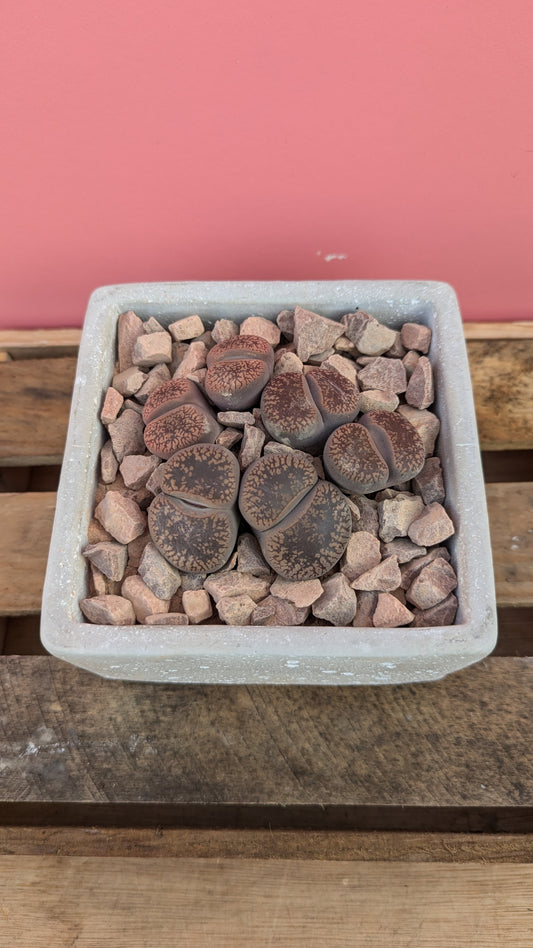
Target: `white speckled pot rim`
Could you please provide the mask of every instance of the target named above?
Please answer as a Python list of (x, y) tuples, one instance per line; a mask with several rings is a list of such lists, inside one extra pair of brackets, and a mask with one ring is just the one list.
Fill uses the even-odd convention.
[[(348, 281), (190, 282), (127, 284), (100, 288), (91, 295), (83, 329), (42, 603), (41, 640), (51, 654), (106, 677), (157, 682), (338, 685), (355, 684), (388, 684), (434, 680), (477, 661), (493, 651), (497, 632), (494, 582), (486, 501), (470, 376), (462, 324), (455, 293), (446, 283), (413, 281)], [(114, 372), (117, 318), (131, 308), (142, 318), (157, 317), (164, 325), (194, 312), (207, 321), (225, 317), (240, 322), (251, 314), (274, 319), (279, 311), (298, 304), (334, 319), (358, 308), (366, 310), (394, 329), (411, 320), (431, 326), (433, 337), (429, 356), (435, 373), (437, 400), (432, 407), (442, 421), (438, 444), (447, 495), (445, 504), (457, 531), (448, 544), (458, 576), (459, 611), (454, 626), (427, 628), (359, 629), (352, 627), (231, 627), (224, 625), (180, 626), (101, 626), (84, 622), (78, 603), (87, 593), (87, 568), (82, 553), (94, 504), (98, 458), (104, 432), (98, 417), (103, 397)]]

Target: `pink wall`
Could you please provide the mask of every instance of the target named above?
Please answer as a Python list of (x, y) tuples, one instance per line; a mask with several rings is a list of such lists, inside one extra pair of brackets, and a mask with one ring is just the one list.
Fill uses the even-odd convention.
[(238, 0), (113, 0), (107, 5), (63, 0), (7, 0), (3, 7), (2, 91), (8, 90), (2, 126), (3, 225), (0, 230), (1, 290), (0, 326), (80, 326), (90, 290), (106, 283), (161, 279), (390, 278), (439, 279), (456, 286), (465, 319), (532, 319), (533, 195), (533, 5), (530, 0), (327, 0), (271, 0), (270, 4)]

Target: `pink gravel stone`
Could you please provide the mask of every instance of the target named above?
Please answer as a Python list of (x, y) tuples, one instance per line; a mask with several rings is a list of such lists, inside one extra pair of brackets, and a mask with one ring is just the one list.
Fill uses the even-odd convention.
[(146, 527), (147, 521), (146, 514), (141, 511), (137, 503), (115, 491), (109, 491), (95, 509), (95, 515), (102, 525), (119, 543), (126, 544), (142, 534)]
[(160, 459), (152, 455), (140, 455), (132, 454), (125, 457), (120, 465), (120, 470), (126, 487), (135, 490), (145, 485), (151, 475), (160, 463)]
[(406, 354), (406, 348), (403, 344), (401, 338), (401, 334), (399, 331), (395, 331), (395, 340), (391, 347), (386, 351), (385, 355), (389, 358), (395, 358), (402, 359)]
[(450, 555), (447, 549), (442, 546), (436, 546), (423, 556), (415, 558), (408, 563), (402, 566), (401, 571), (402, 577), (401, 582), (401, 586), (404, 590), (408, 589), (416, 577), (424, 567), (439, 557), (445, 559), (448, 563), (450, 560)]
[(244, 320), (240, 327), (240, 334), (251, 334), (265, 339), (274, 347), (278, 345), (280, 341), (281, 332), (276, 323), (263, 317), (257, 316), (250, 316)]
[(231, 410), (233, 411), (219, 411), (217, 414), (217, 419), (221, 425), (229, 426), (237, 428), (243, 428), (247, 425), (255, 425), (255, 418), (252, 412)]
[(405, 392), (407, 387), (407, 381), (405, 368), (401, 360), (381, 357), (377, 357), (358, 372), (358, 380), (362, 390), (374, 390), (379, 389), (398, 394)]
[(374, 591), (361, 591), (357, 593), (357, 607), (355, 616), (353, 620), (352, 625), (357, 628), (364, 628), (373, 627), (372, 617), (377, 603), (378, 593)]
[(105, 425), (115, 421), (122, 406), (124, 401), (123, 395), (114, 388), (110, 386), (107, 390), (100, 415), (101, 422)]
[(164, 600), (156, 596), (139, 575), (133, 575), (126, 577), (122, 585), (122, 596), (131, 601), (138, 622), (143, 623), (148, 615), (157, 614), (168, 612), (169, 606), (169, 600)]
[(372, 316), (362, 311), (356, 312), (343, 316), (342, 321), (345, 325), (345, 334), (355, 345), (360, 353), (371, 356), (381, 356), (395, 344), (396, 332), (385, 326)]
[(270, 595), (258, 603), (251, 614), (250, 625), (257, 625), (297, 626), (302, 624), (307, 618), (309, 614), (309, 607), (297, 607), (289, 601)]
[(154, 495), (161, 491), (161, 483), (165, 468), (165, 463), (162, 463), (156, 467), (146, 482), (146, 488)]
[(392, 555), (397, 555), (399, 564), (407, 563), (426, 554), (427, 550), (425, 547), (416, 545), (408, 537), (399, 537), (390, 541), (381, 543), (381, 550), (383, 558)]
[(428, 546), (439, 544), (454, 534), (455, 530), (452, 522), (445, 509), (440, 503), (434, 502), (425, 507), (424, 511), (421, 516), (412, 522), (408, 529), (408, 534), (409, 538), (419, 545)]
[(270, 578), (272, 572), (261, 552), (259, 544), (255, 536), (249, 533), (244, 533), (239, 536), (237, 551), (238, 557), (237, 571), (249, 573), (267, 580)]
[(381, 592), (378, 596), (377, 604), (373, 614), (373, 626), (381, 628), (394, 628), (407, 625), (413, 620), (413, 613), (408, 609), (394, 596), (386, 592)]
[(136, 411), (129, 409), (125, 409), (116, 421), (110, 424), (108, 428), (109, 435), (113, 446), (114, 453), (119, 463), (123, 460), (126, 455), (143, 453), (145, 449), (144, 438), (144, 426), (142, 418)]
[(345, 332), (342, 324), (300, 307), (296, 305), (294, 313), (294, 339), (297, 349), (297, 354), (304, 364), (313, 354), (320, 353), (329, 348)]
[(276, 322), (282, 333), (287, 339), (292, 340), (294, 335), (294, 310), (283, 310), (276, 316)]
[(278, 576), (273, 583), (270, 590), (271, 594), (279, 598), (287, 600), (291, 602), (297, 607), (304, 607), (309, 606), (322, 596), (323, 590), (321, 582), (317, 579), (298, 581), (291, 581)]
[[(357, 381), (357, 371), (355, 363), (351, 360), (335, 352), (322, 363), (322, 367), (334, 369), (354, 384), (359, 391), (359, 388)], [(361, 409), (359, 406), (359, 410), (361, 413)]]
[(206, 367), (207, 349), (204, 342), (199, 341), (190, 343), (188, 349), (178, 367), (174, 373), (172, 378), (184, 378), (197, 371)]
[(134, 365), (147, 368), (163, 363), (170, 363), (172, 358), (172, 340), (170, 335), (165, 331), (145, 334), (137, 339), (133, 351), (132, 357)]
[(152, 334), (150, 333), (160, 332), (164, 331), (164, 327), (155, 317), (151, 317), (146, 321), (144, 322), (143, 327), (145, 334), (147, 333)]
[(113, 450), (112, 440), (108, 439), (101, 448), (100, 455), (100, 464), (101, 478), (104, 484), (111, 484), (115, 480), (119, 466)]
[(242, 439), (243, 435), (243, 431), (241, 430), (229, 428), (224, 428), (216, 438), (216, 443), (230, 449)]
[(426, 356), (421, 356), (410, 378), (405, 395), (406, 400), (409, 405), (422, 410), (428, 408), (434, 400), (434, 391), (433, 376), (431, 364)]
[(402, 359), (402, 362), (405, 368), (406, 372), (407, 379), (409, 380), (420, 358), (420, 353), (410, 350), (405, 355)]
[(457, 586), (457, 578), (452, 565), (442, 558), (438, 558), (422, 568), (406, 592), (406, 599), (420, 609), (425, 610), (429, 609), (445, 599)]
[(214, 324), (212, 331), (212, 338), (215, 344), (218, 344), (236, 336), (239, 335), (239, 326), (235, 321), (227, 319), (219, 319)]
[(433, 413), (426, 409), (419, 409), (409, 405), (400, 405), (398, 409), (398, 413), (404, 416), (416, 429), (424, 445), (426, 457), (433, 454), (436, 439), (440, 430), (440, 422), (437, 416)]
[(409, 350), (415, 350), (426, 355), (429, 350), (432, 336), (432, 332), (430, 328), (420, 324), (407, 322), (401, 327), (401, 340), (404, 347)]
[(416, 607), (413, 611), (414, 617), (413, 626), (418, 627), (429, 627), (453, 625), (458, 607), (458, 600), (452, 592), (446, 599), (429, 609), (425, 610), (421, 610)]
[(221, 597), (217, 603), (217, 610), (221, 621), (228, 625), (237, 626), (250, 625), (251, 616), (256, 606), (255, 601), (249, 596), (245, 594), (240, 594), (227, 597)]
[(204, 583), (204, 587), (210, 594), (216, 603), (223, 597), (242, 594), (248, 595), (257, 602), (268, 594), (270, 585), (268, 579), (237, 571), (224, 571), (224, 572), (208, 576)]
[(323, 593), (312, 605), (313, 615), (330, 623), (335, 626), (345, 626), (350, 625), (355, 617), (357, 606), (357, 597), (343, 573), (336, 573), (322, 582)]
[(119, 372), (122, 372), (133, 365), (132, 358), (133, 349), (137, 338), (144, 333), (144, 325), (141, 319), (132, 311), (129, 311), (120, 315), (118, 319), (117, 335), (118, 339), (118, 356)]
[(168, 330), (173, 340), (176, 342), (193, 339), (203, 334), (205, 328), (201, 318), (197, 315), (191, 315), (176, 321), (169, 325)]
[(183, 608), (191, 624), (198, 624), (213, 616), (212, 602), (210, 597), (205, 589), (199, 589), (197, 590), (186, 590), (182, 592), (182, 598)]
[(135, 624), (135, 613), (131, 602), (126, 598), (115, 595), (101, 595), (85, 599), (80, 602), (80, 607), (84, 615), (91, 623), (117, 626), (122, 625), (130, 625)]
[(113, 386), (122, 396), (127, 397), (134, 395), (142, 386), (146, 380), (146, 376), (138, 366), (132, 366), (113, 377)]
[(87, 539), (89, 544), (93, 544), (105, 541), (112, 540), (111, 536), (104, 528), (96, 518), (92, 517), (91, 521), (89, 522)]
[(156, 365), (146, 374), (144, 382), (140, 389), (136, 392), (135, 397), (141, 404), (141, 406), (145, 404), (150, 394), (161, 385), (170, 380), (171, 376), (170, 370), (167, 364), (160, 363)]
[(290, 372), (303, 372), (304, 367), (302, 362), (295, 352), (289, 351), (284, 351), (275, 361), (273, 375), (275, 376)]
[(379, 526), (379, 536), (384, 542), (388, 542), (397, 537), (406, 536), (410, 525), (415, 519), (421, 515), (424, 509), (424, 504), (421, 497), (408, 493), (398, 492), (394, 498), (382, 500), (378, 504)]
[(399, 406), (399, 398), (394, 392), (385, 390), (375, 389), (369, 389), (361, 393), (359, 404), (359, 410), (360, 414), (364, 414), (369, 411), (376, 410), (393, 411)]
[(83, 551), (83, 555), (89, 559), (102, 573), (110, 579), (116, 581), (122, 581), (128, 560), (128, 551), (126, 545), (111, 541), (103, 541), (98, 543), (88, 545)]
[(189, 625), (189, 620), (186, 614), (178, 612), (157, 613), (146, 616), (144, 622), (146, 625), (161, 626), (185, 626)]
[(181, 585), (181, 573), (167, 561), (150, 540), (145, 546), (138, 567), (139, 574), (145, 583), (158, 598), (164, 600), (170, 600)]
[(433, 502), (443, 503), (445, 498), (445, 491), (444, 487), (441, 463), (439, 457), (431, 457), (426, 460), (424, 467), (420, 473), (414, 478), (412, 483), (414, 492), (422, 497), (424, 504), (428, 505)]
[(356, 505), (360, 515), (356, 523), (352, 522), (354, 532), (365, 531), (377, 537), (379, 530), (378, 506), (376, 501), (363, 495), (352, 495), (351, 498)]
[(364, 573), (351, 582), (352, 588), (363, 591), (369, 591), (390, 592), (401, 584), (401, 574), (397, 559), (394, 555), (385, 559), (378, 565)]
[(133, 567), (137, 571), (140, 562), (145, 548), (148, 543), (151, 542), (148, 530), (128, 543), (128, 568)]
[(255, 425), (245, 425), (243, 437), (238, 458), (241, 470), (245, 470), (251, 463), (260, 457), (265, 440), (265, 433)]
[(381, 554), (380, 543), (377, 537), (366, 531), (358, 531), (351, 534), (344, 554), (341, 559), (341, 572), (351, 582), (359, 576), (378, 565), (381, 560)]

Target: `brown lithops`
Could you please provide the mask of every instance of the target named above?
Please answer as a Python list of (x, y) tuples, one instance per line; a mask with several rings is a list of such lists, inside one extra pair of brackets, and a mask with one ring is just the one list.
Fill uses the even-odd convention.
[(362, 415), (358, 422), (341, 426), (334, 431), (326, 443), (323, 456), (324, 467), (331, 480), (349, 492), (360, 494), (371, 493), (415, 477), (424, 466), (425, 454), (423, 444), (415, 428), (402, 416), (394, 412), (375, 410)]
[(240, 513), (255, 531), (265, 560), (282, 577), (291, 580), (304, 580), (318, 578), (326, 573), (338, 562), (344, 551), (351, 533), (351, 513), (345, 497), (334, 484), (318, 479), (311, 460), (299, 455), (286, 454), (263, 457), (254, 462), (243, 476), (239, 498)]
[(262, 420), (268, 432), (275, 440), (294, 448), (315, 452), (319, 451), (329, 434), (339, 425), (353, 421), (358, 412), (359, 393), (355, 384), (332, 368), (315, 368), (304, 374), (297, 372), (287, 372), (272, 378), (264, 389), (261, 401)]
[(162, 491), (153, 499), (148, 512), (148, 526), (152, 540), (165, 559), (180, 570), (188, 573), (215, 572), (223, 567), (232, 553), (237, 537), (238, 519), (235, 507), (239, 484), (239, 465), (234, 455), (222, 445), (199, 443), (176, 452), (167, 463), (162, 480)]
[(147, 448), (156, 456), (167, 460), (177, 451), (190, 445), (202, 442), (213, 443), (222, 429), (215, 417), (213, 412), (196, 384), (187, 378), (181, 378), (168, 381), (155, 390), (148, 398), (143, 410), (143, 419), (146, 425), (144, 432), (144, 440)]
[(261, 392), (272, 374), (274, 363), (274, 351), (267, 339), (250, 334), (242, 334), (215, 345), (207, 354), (207, 372), (204, 383), (206, 394), (215, 406), (223, 410), (241, 410), (249, 408), (255, 404)]

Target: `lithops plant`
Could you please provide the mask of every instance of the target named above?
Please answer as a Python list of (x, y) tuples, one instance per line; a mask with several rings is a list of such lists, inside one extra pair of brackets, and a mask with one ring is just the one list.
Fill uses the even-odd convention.
[(398, 413), (379, 410), (373, 410), (365, 414), (356, 422), (339, 426), (329, 437), (324, 447), (323, 458), (324, 467), (331, 480), (347, 491), (358, 494), (371, 493), (414, 478), (423, 469), (425, 458), (424, 445), (414, 426)]
[(143, 419), (146, 425), (144, 432), (144, 440), (147, 448), (156, 456), (167, 460), (177, 451), (190, 445), (202, 442), (213, 443), (222, 429), (209, 405), (197, 385), (187, 378), (169, 380), (155, 390), (146, 401), (143, 411)]
[(163, 556), (173, 565), (184, 572), (213, 572), (222, 568), (230, 556), (235, 545), (238, 528), (238, 517), (236, 509), (240, 473), (237, 459), (229, 450), (219, 444), (197, 443), (176, 452), (166, 464), (161, 483), (162, 490), (153, 500), (148, 511), (148, 526), (152, 540)]
[(282, 577), (291, 580), (303, 580), (321, 577), (337, 563), (346, 548), (351, 532), (352, 523), (350, 509), (345, 497), (335, 485), (319, 478), (310, 458), (294, 454), (264, 456), (254, 462), (243, 475), (239, 495), (239, 507), (242, 515), (257, 536), (265, 561)]
[(268, 341), (261, 337), (250, 334), (242, 334), (215, 345), (207, 354), (207, 371), (204, 384), (207, 396), (220, 410), (244, 410), (254, 405), (272, 374), (274, 363), (274, 350)]
[(261, 402), (261, 413), (264, 426), (275, 440), (295, 448), (315, 453), (319, 451), (329, 434), (340, 425), (354, 420), (357, 414), (360, 395), (356, 385), (333, 368), (314, 368), (305, 374), (298, 372), (283, 373), (270, 380), (263, 391)]

